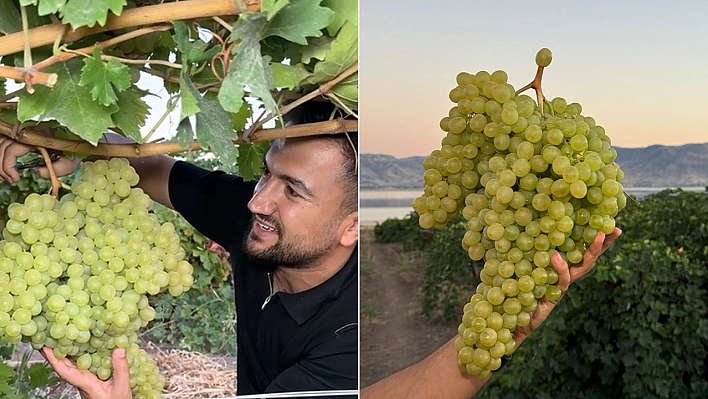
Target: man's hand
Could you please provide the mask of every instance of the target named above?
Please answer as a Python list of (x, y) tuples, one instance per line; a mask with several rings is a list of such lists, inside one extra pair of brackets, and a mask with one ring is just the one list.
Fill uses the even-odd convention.
[[(20, 176), (15, 167), (18, 158), (27, 154), (34, 150), (32, 147), (15, 141), (5, 136), (0, 137), (0, 179), (13, 184), (19, 182)], [(75, 171), (81, 161), (62, 157), (57, 161), (52, 163), (58, 177), (64, 176), (70, 174)], [(41, 167), (37, 169), (41, 178), (49, 179), (49, 173), (47, 167)]]
[(84, 399), (132, 399), (132, 395), (130, 387), (130, 379), (129, 364), (126, 357), (125, 349), (118, 348), (113, 351), (112, 358), (113, 374), (112, 379), (105, 381), (101, 381), (94, 375), (88, 371), (79, 369), (67, 358), (60, 360), (55, 357), (51, 348), (44, 347), (41, 352), (58, 375), (68, 383), (76, 387), (80, 391), (81, 395)]
[[(590, 246), (585, 253), (581, 262), (570, 266), (570, 268), (557, 252), (551, 259), (551, 263), (553, 267), (558, 273), (558, 280), (557, 285), (561, 292), (561, 299), (565, 294), (571, 285), (590, 271), (600, 255), (602, 255), (622, 233), (618, 227), (613, 232), (607, 236), (599, 231), (594, 241)], [(535, 311), (531, 315), (531, 319), (528, 325), (523, 327), (517, 327), (513, 334), (517, 346), (544, 322), (556, 305), (558, 301), (550, 301), (543, 297), (538, 300), (538, 305)]]

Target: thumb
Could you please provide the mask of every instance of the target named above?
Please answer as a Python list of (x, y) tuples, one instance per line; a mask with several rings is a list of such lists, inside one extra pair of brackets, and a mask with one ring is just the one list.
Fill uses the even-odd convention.
[[(66, 157), (62, 157), (56, 161), (52, 163), (57, 177), (60, 177), (68, 175), (72, 173), (77, 169), (81, 162), (81, 159), (71, 159)], [(45, 179), (49, 179), (50, 177), (48, 169), (45, 165), (42, 167), (38, 168), (39, 176)]]
[(130, 391), (130, 367), (126, 356), (126, 352), (124, 348), (117, 348), (113, 351), (112, 355), (113, 377), (112, 377), (114, 386), (119, 390), (123, 390)]

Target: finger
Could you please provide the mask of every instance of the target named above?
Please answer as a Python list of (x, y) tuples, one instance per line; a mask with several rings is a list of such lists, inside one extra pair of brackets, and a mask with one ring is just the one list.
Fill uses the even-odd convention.
[(602, 252), (604, 253), (614, 242), (622, 234), (622, 230), (618, 228), (615, 228), (613, 232), (605, 237), (605, 240), (603, 244)]
[(121, 348), (116, 348), (112, 354), (113, 376), (113, 383), (116, 390), (117, 396), (123, 396), (117, 393), (130, 392), (130, 371), (125, 349)]
[(9, 178), (11, 182), (16, 183), (20, 177), (15, 167), (18, 157), (28, 154), (32, 149), (28, 146), (15, 142), (10, 142), (10, 144), (6, 146), (3, 152), (2, 167), (3, 171)]
[(557, 286), (561, 291), (563, 296), (569, 287), (571, 282), (570, 270), (567, 264), (560, 255), (559, 253), (555, 253), (551, 259), (551, 264), (558, 274), (558, 279)]
[[(70, 174), (74, 172), (78, 166), (81, 160), (68, 159), (70, 158), (62, 157), (60, 159), (52, 163), (55, 173), (59, 177), (65, 176)], [(42, 167), (38, 168), (39, 176), (45, 179), (49, 179), (50, 177), (48, 169), (45, 165)]]
[[(46, 359), (57, 374), (60, 377), (68, 383), (80, 389), (86, 389), (86, 387), (90, 387), (92, 384), (91, 378), (81, 371), (67, 358), (60, 360), (56, 358), (51, 348), (43, 347), (42, 351)], [(98, 381), (96, 377), (93, 377), (94, 380)]]
[(577, 280), (583, 276), (592, 268), (596, 261), (602, 253), (602, 248), (605, 237), (605, 233), (599, 232), (598, 233), (594, 241), (586, 251), (581, 262), (579, 264), (573, 265), (570, 269), (571, 283)]
[[(2, 158), (4, 164), (5, 152), (6, 148), (12, 143), (12, 141), (8, 139), (3, 139), (0, 143), (0, 158)], [(0, 177), (4, 180), (10, 182), (11, 182), (9, 175), (4, 171), (4, 167), (0, 167)]]

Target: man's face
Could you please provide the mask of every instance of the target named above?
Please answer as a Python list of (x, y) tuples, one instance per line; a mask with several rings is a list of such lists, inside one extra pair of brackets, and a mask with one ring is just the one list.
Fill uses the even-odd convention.
[(255, 188), (253, 197), (248, 205), (253, 215), (250, 231), (244, 244), (245, 253), (257, 264), (270, 272), (277, 267), (305, 268), (311, 265), (337, 245), (338, 240), (337, 229), (342, 219), (339, 209), (344, 194), (341, 184), (338, 180), (344, 159), (336, 146), (326, 140), (316, 139), (289, 139), (283, 144), (275, 144), (265, 157), (266, 170)]

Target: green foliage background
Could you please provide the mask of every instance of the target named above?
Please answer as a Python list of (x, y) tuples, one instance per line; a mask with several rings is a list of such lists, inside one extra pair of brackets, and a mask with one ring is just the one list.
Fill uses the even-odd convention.
[[(624, 235), (600, 258), (591, 272), (573, 286), (546, 322), (521, 345), (504, 371), (497, 373), (475, 398), (575, 398), (598, 399), (620, 398), (639, 399), (702, 398), (708, 397), (708, 263), (708, 194), (668, 190), (645, 198), (638, 204), (631, 201), (616, 220)], [(450, 321), (461, 316), (461, 306), (452, 318), (447, 310), (468, 299), (475, 288), (451, 293), (447, 287), (461, 287), (462, 275), (469, 272), (469, 262), (454, 262), (443, 257), (448, 251), (464, 254), (459, 245), (465, 230), (454, 225), (434, 234), (435, 256), (427, 263), (426, 284), (450, 295), (445, 297), (425, 296), (423, 306), (431, 314), (441, 314)], [(448, 236), (442, 241), (444, 230)], [(426, 252), (434, 252), (431, 245)]]

